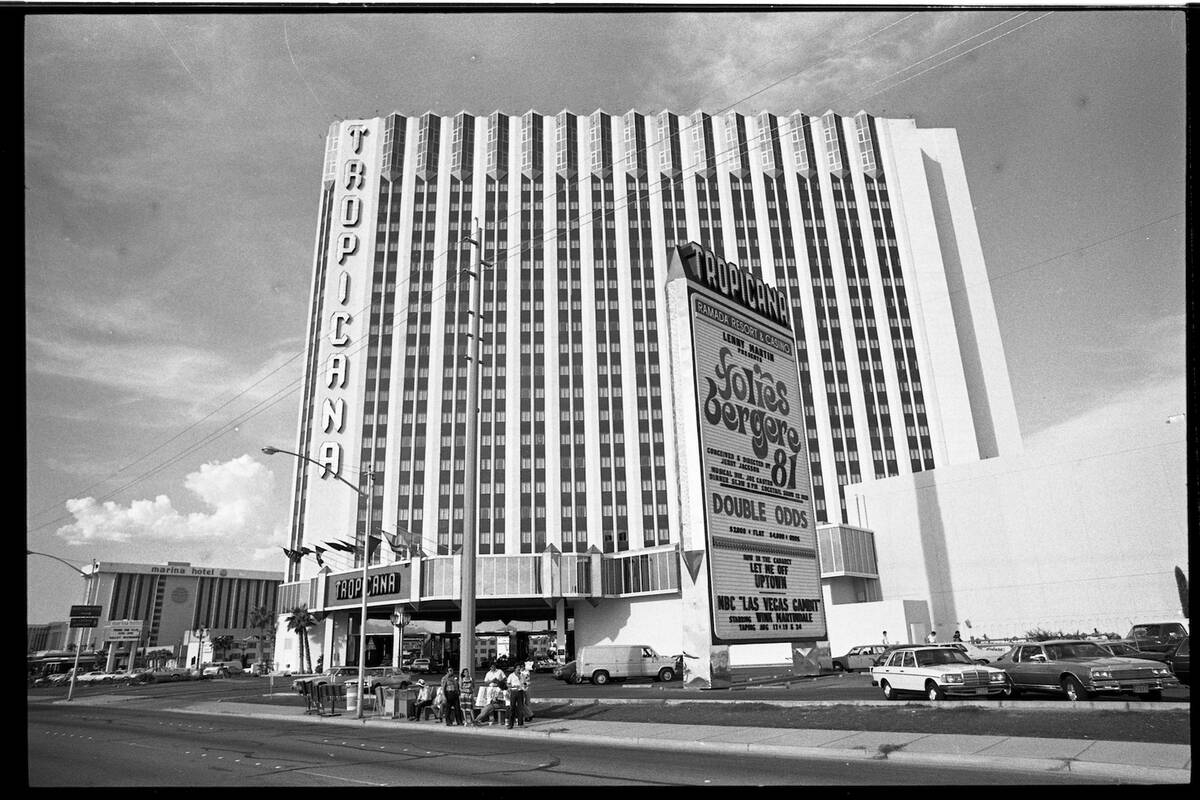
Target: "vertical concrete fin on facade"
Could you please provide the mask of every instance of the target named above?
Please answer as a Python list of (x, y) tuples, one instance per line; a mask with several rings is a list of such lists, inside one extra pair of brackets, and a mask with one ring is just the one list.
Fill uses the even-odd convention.
[(893, 210), (898, 242), (909, 257), (903, 258), (905, 282), (914, 321), (919, 318), (922, 324), (913, 324), (912, 331), (917, 348), (921, 379), (935, 461), (939, 466), (979, 460), (979, 452), (946, 276), (925, 162), (926, 135), (910, 120), (879, 120), (881, 151), (893, 198)]
[(923, 150), (924, 163), (931, 191), (931, 199), (959, 341), (961, 357), (981, 458), (1018, 454), (1023, 448), (988, 275), (980, 243), (963, 162), (956, 130), (936, 129), (925, 132), (930, 145)]

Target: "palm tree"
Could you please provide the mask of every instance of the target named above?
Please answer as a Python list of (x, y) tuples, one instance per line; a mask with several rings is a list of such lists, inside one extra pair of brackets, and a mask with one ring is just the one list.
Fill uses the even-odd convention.
[(251, 627), (260, 632), (256, 635), (259, 645), (259, 657), (261, 661), (266, 662), (268, 649), (273, 651), (273, 644), (275, 636), (276, 616), (272, 608), (266, 605), (261, 605), (251, 610), (249, 623)]
[(303, 605), (299, 605), (290, 610), (286, 621), (288, 629), (295, 632), (298, 636), (300, 641), (300, 666), (305, 667), (307, 673), (312, 673), (312, 665), (311, 654), (308, 644), (308, 630), (317, 624), (317, 617)]
[(146, 655), (147, 665), (153, 669), (159, 669), (168, 660), (175, 657), (174, 651), (169, 648), (159, 648), (150, 651)]
[[(224, 657), (235, 639), (232, 635), (226, 634), (211, 637), (211, 642), (214, 649), (213, 661), (222, 661), (226, 659)], [(221, 658), (215, 654), (220, 653)]]

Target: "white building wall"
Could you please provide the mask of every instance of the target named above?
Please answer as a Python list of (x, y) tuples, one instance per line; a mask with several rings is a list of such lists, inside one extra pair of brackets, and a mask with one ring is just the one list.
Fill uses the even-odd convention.
[(604, 644), (648, 644), (662, 654), (671, 655), (682, 651), (682, 606), (678, 592), (666, 595), (619, 598), (604, 598), (596, 607), (584, 601), (574, 603), (575, 625), (575, 649), (577, 653), (581, 647)]
[(1181, 610), (1173, 570), (1178, 565), (1188, 572), (1187, 509), (1173, 484), (1186, 482), (1187, 446), (1182, 438), (1132, 446), (1124, 440), (1099, 450), (1073, 452), (1054, 449), (850, 486), (852, 522), (875, 530), (883, 596), (891, 600), (924, 600), (929, 603), (933, 628), (940, 632), (958, 630), (965, 636), (1015, 636), (1035, 628), (1057, 631), (1126, 631), (1136, 621), (1177, 618)]

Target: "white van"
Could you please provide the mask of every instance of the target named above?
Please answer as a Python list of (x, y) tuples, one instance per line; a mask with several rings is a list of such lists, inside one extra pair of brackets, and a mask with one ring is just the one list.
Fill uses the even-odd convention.
[(611, 679), (622, 679), (632, 677), (650, 677), (660, 681), (669, 681), (674, 679), (677, 673), (677, 664), (674, 658), (661, 655), (648, 645), (613, 645), (582, 646), (577, 655), (577, 674), (597, 685), (607, 684)]

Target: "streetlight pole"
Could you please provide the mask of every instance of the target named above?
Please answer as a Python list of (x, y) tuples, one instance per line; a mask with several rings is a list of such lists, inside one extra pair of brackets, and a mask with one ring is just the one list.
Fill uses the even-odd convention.
[[(74, 664), (72, 669), (67, 696), (68, 701), (72, 700), (82, 646), (83, 630), (82, 626), (77, 631)], [(34, 551), (27, 549), (27, 555), (40, 555), (58, 561), (79, 573), (86, 581), (91, 575), (63, 559), (53, 555)], [(89, 583), (85, 582), (83, 601), (86, 605), (89, 594)], [(99, 566), (96, 560), (92, 559), (91, 565), (93, 574)]]
[(470, 280), (469, 297), (471, 336), (472, 341), (465, 356), (468, 360), (467, 379), (467, 404), (464, 471), (464, 517), (460, 575), (461, 628), (459, 662), (459, 675), (464, 668), (474, 674), (474, 650), (476, 619), (476, 562), (478, 515), (477, 506), (478, 432), (481, 332), (481, 289), (482, 267), (492, 267), (482, 260), (482, 234), (476, 218), (472, 237), (463, 241), (471, 245), (473, 253), (472, 270), (460, 269), (460, 278), (465, 277)]
[[(372, 523), (372, 503), (374, 478), (372, 465), (368, 465), (365, 472), (368, 485), (367, 493), (337, 473), (332, 473), (333, 477), (350, 487), (361, 497), (365, 496), (367, 504), (364, 537), (361, 577), (361, 604), (358, 696), (356, 719), (363, 719), (364, 687), (365, 683), (366, 633), (368, 614), (368, 603), (367, 599), (368, 585), (369, 547)], [(283, 453), (323, 468), (326, 466), (306, 455), (270, 446), (262, 448), (262, 452), (267, 455)]]

